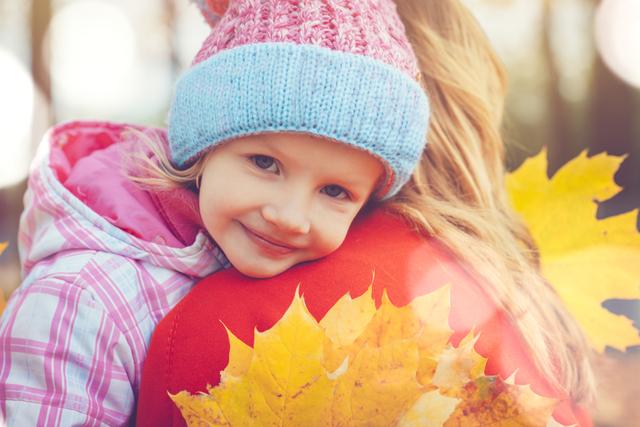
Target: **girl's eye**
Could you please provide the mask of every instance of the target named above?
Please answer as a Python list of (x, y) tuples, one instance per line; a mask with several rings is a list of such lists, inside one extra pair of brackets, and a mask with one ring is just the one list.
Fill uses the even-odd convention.
[(329, 185), (324, 187), (322, 191), (330, 197), (338, 199), (344, 199), (349, 198), (347, 191), (343, 188), (337, 185)]
[(277, 165), (274, 158), (268, 156), (262, 155), (254, 155), (250, 157), (250, 158), (253, 163), (259, 168), (264, 170), (268, 170), (274, 172), (278, 172)]

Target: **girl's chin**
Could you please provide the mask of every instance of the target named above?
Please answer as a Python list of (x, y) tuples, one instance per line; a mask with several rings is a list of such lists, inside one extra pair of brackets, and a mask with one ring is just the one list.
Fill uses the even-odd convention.
[(244, 275), (253, 278), (264, 279), (273, 277), (287, 270), (285, 269), (278, 269), (256, 268), (237, 268), (238, 271)]
[(293, 264), (284, 261), (276, 262), (272, 260), (258, 260), (258, 262), (250, 263), (246, 263), (246, 256), (245, 259), (240, 260), (235, 264), (232, 259), (228, 259), (234, 267), (242, 274), (249, 277), (258, 278), (269, 278), (277, 275), (289, 269)]

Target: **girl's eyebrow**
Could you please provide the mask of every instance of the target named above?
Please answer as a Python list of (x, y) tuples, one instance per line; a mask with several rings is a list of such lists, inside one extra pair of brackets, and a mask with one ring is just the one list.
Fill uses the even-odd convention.
[(279, 159), (283, 158), (287, 159), (289, 157), (285, 151), (278, 148), (278, 144), (269, 142), (270, 141), (261, 141), (255, 143), (263, 147), (276, 154), (276, 155)]
[(248, 139), (241, 144), (240, 144), (239, 148), (246, 150), (267, 149), (279, 155), (285, 154), (280, 150), (275, 146), (278, 144), (274, 144), (264, 139), (259, 139), (259, 136), (252, 135), (246, 138)]

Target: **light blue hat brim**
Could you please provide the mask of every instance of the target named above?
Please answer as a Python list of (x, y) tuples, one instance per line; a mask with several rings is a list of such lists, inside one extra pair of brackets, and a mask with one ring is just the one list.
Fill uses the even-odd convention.
[(388, 174), (383, 198), (391, 197), (407, 182), (424, 149), (429, 116), (428, 100), (419, 84), (396, 68), (362, 55), (340, 52), (317, 46), (288, 43), (257, 43), (222, 51), (189, 69), (178, 81), (169, 117), (169, 137), (172, 160), (179, 168), (186, 167), (205, 151), (225, 141), (250, 134), (287, 131), (308, 133), (336, 140), (368, 151), (386, 162)]

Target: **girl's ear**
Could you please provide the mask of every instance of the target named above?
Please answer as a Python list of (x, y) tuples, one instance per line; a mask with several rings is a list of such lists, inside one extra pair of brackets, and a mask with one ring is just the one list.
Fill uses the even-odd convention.
[(216, 25), (220, 18), (226, 11), (228, 7), (231, 0), (192, 0), (198, 7), (209, 26), (212, 27)]

